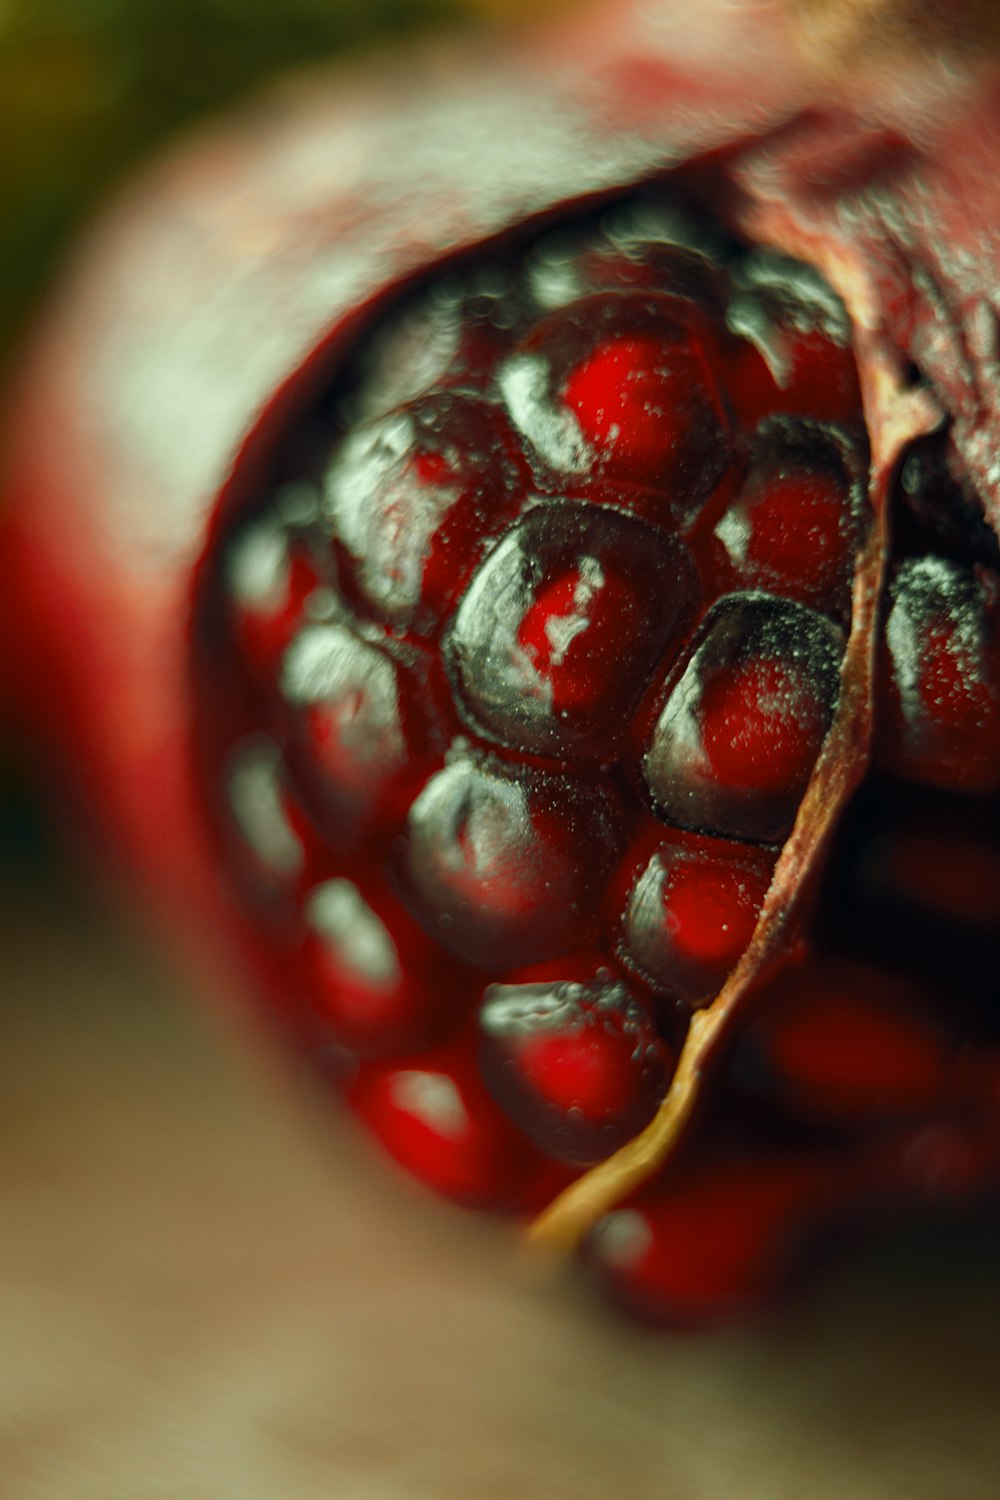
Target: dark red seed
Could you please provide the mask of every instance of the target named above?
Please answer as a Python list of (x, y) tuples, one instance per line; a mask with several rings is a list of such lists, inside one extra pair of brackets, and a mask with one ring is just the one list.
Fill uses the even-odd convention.
[(311, 552), (294, 540), (282, 520), (267, 514), (243, 528), (230, 545), (226, 560), (226, 579), (232, 603), (232, 629), (242, 659), (253, 680), (266, 688), (272, 688), (276, 671), (293, 636), (307, 618), (307, 606), (311, 599), (332, 604), (333, 598)]
[(679, 320), (675, 301), (639, 293), (615, 293), (582, 298), (544, 320), (502, 370), (500, 380), (511, 416), (541, 460), (556, 473), (584, 473), (652, 486), (669, 496), (679, 518), (693, 515), (717, 484), (731, 455), (721, 400), (697, 336)]
[(678, 358), (674, 350), (665, 348), (663, 339), (637, 334), (609, 338), (575, 366), (562, 385), (562, 401), (576, 419), (585, 440), (597, 455), (605, 473), (663, 485), (671, 455), (686, 435), (677, 417), (682, 374), (689, 374), (690, 360)]
[(731, 595), (712, 608), (686, 668), (669, 695), (655, 727), (643, 764), (647, 784), (662, 816), (672, 822), (729, 836), (772, 842), (787, 836), (833, 714), (837, 699), (842, 636), (828, 620), (805, 607), (763, 594)]
[(882, 655), (883, 709), (878, 744), (880, 759), (898, 774), (936, 786), (981, 793), (1000, 789), (1000, 577), (937, 557), (925, 556), (906, 560), (899, 566), (890, 589)]
[(701, 740), (714, 780), (762, 795), (779, 794), (789, 787), (799, 792), (807, 777), (827, 724), (827, 706), (817, 694), (802, 692), (800, 671), (777, 656), (741, 662), (704, 684), (700, 702)]
[(459, 754), (429, 781), (411, 809), (401, 876), (406, 899), (421, 922), (445, 948), (470, 963), (504, 969), (558, 955), (585, 941), (594, 927), (602, 895), (621, 849), (620, 815), (608, 792), (563, 777), (510, 768), (499, 762)]
[(305, 892), (332, 875), (330, 839), (312, 816), (290, 775), (285, 758), (274, 739), (257, 733), (236, 742), (226, 768), (226, 799), (231, 830), (235, 835), (238, 861), (242, 874), (250, 876), (258, 895), (272, 902), (276, 894), (301, 900)]
[(350, 1091), (350, 1103), (391, 1156), (410, 1173), (441, 1194), (467, 1206), (479, 1208), (520, 1208), (532, 1195), (543, 1169), (540, 1159), (484, 1087), (476, 1065), (474, 1049), (463, 1040), (399, 1061), (362, 1063)]
[(597, 1224), (587, 1248), (588, 1259), (614, 1297), (644, 1317), (671, 1325), (723, 1323), (744, 1316), (774, 1293), (803, 1247), (807, 1226), (825, 1212), (837, 1170), (822, 1157), (742, 1156), (703, 1159), (675, 1168)]
[(609, 1155), (646, 1125), (655, 1111), (669, 1079), (673, 1063), (651, 1017), (624, 983), (599, 970), (588, 983), (570, 979), (492, 985), (486, 990), (480, 1011), (481, 1065), (485, 1081), (499, 1103), (532, 1141), (551, 1157), (576, 1165), (588, 1165)]
[(506, 534), (477, 573), (457, 612), (447, 642), (451, 672), (469, 720), (496, 741), (522, 750), (566, 756), (603, 754), (623, 732), (638, 699), (695, 600), (697, 588), (693, 567), (683, 546), (633, 518), (598, 506), (564, 502), (536, 506)]
[[(231, 750), (225, 853), (261, 922), (270, 990), (288, 1028), (354, 1059), (353, 1105), (400, 1163), (446, 1195), (474, 1205), (537, 1205), (582, 1167), (605, 1159), (647, 1126), (668, 1090), (688, 1010), (712, 1001), (752, 940), (781, 840), (791, 828), (836, 706), (865, 463), (843, 326), (812, 285), (780, 290), (766, 260), (639, 201), (492, 263), (451, 267), (378, 318), (272, 472), (299, 473), (312, 510), (293, 516), (276, 493), (255, 498), (262, 619), (275, 641), (266, 653), (246, 626), (247, 568), (221, 552), (229, 631), (203, 631), (212, 658), (204, 680), (234, 683), (212, 743)], [(753, 1159), (732, 1168), (737, 1231), (690, 1186), (650, 1198), (651, 1226), (693, 1246), (668, 1272), (659, 1247), (637, 1280), (680, 1274), (697, 1317), (756, 1297), (776, 1212)], [(288, 560), (296, 550), (317, 570), (308, 590)], [(835, 411), (854, 424), (846, 436), (817, 420)]]
[(352, 561), (357, 586), (365, 602), (385, 620), (429, 628), (453, 605), (486, 539), (512, 517), (522, 475), (514, 457), (514, 441), (497, 407), (470, 398), (440, 392), (352, 431), (335, 450), (324, 476), (324, 512)]
[(768, 1080), (766, 1087), (803, 1118), (847, 1125), (903, 1115), (913, 1115), (933, 1109), (947, 1085), (949, 1057), (941, 1032), (928, 1020), (928, 1000), (919, 989), (874, 967), (824, 957), (787, 970), (767, 987), (760, 1001), (767, 1009), (748, 1031), (744, 1044), (763, 1066)]
[(662, 842), (641, 869), (628, 897), (622, 931), (622, 956), (663, 993), (692, 1007), (710, 1002), (751, 940), (773, 872), (774, 853), (702, 840), (689, 844), (676, 840)]
[(717, 524), (714, 532), (726, 552), (720, 572), (728, 587), (761, 587), (820, 609), (846, 611), (853, 572), (853, 552), (858, 531), (859, 484), (849, 474), (843, 453), (818, 423), (767, 422), (758, 437), (755, 453), (740, 493)]
[(304, 627), (293, 641), (283, 661), (281, 687), (288, 706), (289, 755), (294, 767), (312, 791), (332, 850), (346, 852), (376, 825), (405, 809), (422, 762), (425, 766), (431, 750), (430, 738), (409, 733), (423, 697), (417, 676), (381, 648), (362, 638), (346, 620)]
[(516, 290), (515, 279), (500, 262), (471, 268), (466, 276), (440, 279), (381, 324), (371, 329), (359, 352), (357, 382), (343, 401), (343, 418), (349, 428), (385, 416), (397, 408), (411, 404), (432, 393), (453, 390), (460, 394), (483, 391), (489, 386), (498, 361), (507, 353), (525, 316), (525, 308)]
[(262, 876), (287, 886), (292, 884), (305, 868), (306, 852), (302, 837), (288, 808), (284, 761), (277, 744), (266, 735), (254, 735), (238, 743), (229, 760), (226, 777), (226, 793), (230, 819), (241, 841), (243, 862), (250, 856)]
[(816, 273), (798, 263), (776, 255), (761, 253), (749, 256), (734, 274), (738, 290), (729, 308), (729, 327), (746, 341), (729, 352), (728, 390), (739, 415), (750, 425), (775, 412), (850, 425), (857, 424), (862, 406), (849, 323), (841, 303)]
[(469, 984), (383, 886), (364, 892), (352, 881), (343, 876), (326, 879), (308, 892), (302, 904), (306, 933), (301, 959), (304, 988), (323, 1027), (341, 1045), (361, 1057), (383, 1056), (421, 1048), (449, 1027), (463, 1002), (471, 999)]

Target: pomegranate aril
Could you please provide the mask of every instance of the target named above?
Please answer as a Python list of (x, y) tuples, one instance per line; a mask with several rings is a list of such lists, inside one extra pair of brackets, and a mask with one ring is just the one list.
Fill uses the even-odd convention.
[(498, 361), (509, 348), (526, 311), (516, 289), (516, 279), (500, 262), (481, 267), (467, 282), (460, 277), (442, 278), (373, 331), (363, 347), (356, 382), (338, 405), (337, 418), (347, 428), (379, 418), (430, 393), (453, 389), (483, 391), (489, 384)]
[(302, 902), (306, 931), (301, 958), (303, 986), (318, 1020), (337, 1042), (357, 1055), (368, 1057), (411, 1051), (430, 1042), (448, 1028), (461, 1004), (470, 999), (470, 987), (456, 966), (445, 961), (433, 943), (384, 888), (363, 892), (352, 880), (335, 876), (312, 888)]
[(803, 1120), (849, 1126), (927, 1113), (939, 1103), (948, 1085), (949, 1054), (943, 1032), (929, 1020), (930, 1004), (926, 993), (878, 968), (825, 955), (788, 968), (767, 986), (757, 1001), (763, 1012), (750, 1026), (740, 1044), (745, 1063), (735, 1062), (739, 1071), (758, 1072), (759, 1086)]
[(366, 605), (388, 621), (421, 629), (431, 628), (451, 607), (486, 539), (510, 518), (519, 495), (520, 472), (514, 457), (515, 443), (497, 407), (466, 397), (440, 392), (352, 431), (334, 450), (323, 478), (324, 516), (351, 560), (353, 581)]
[(787, 836), (836, 707), (843, 642), (841, 633), (827, 618), (801, 605), (762, 593), (729, 595), (711, 609), (682, 675), (669, 693), (643, 760), (644, 777), (661, 816), (671, 823), (732, 837), (773, 843)]
[(645, 291), (671, 295), (689, 301), (696, 307), (718, 314), (724, 292), (724, 282), (718, 266), (709, 256), (691, 247), (639, 237), (614, 236), (610, 248), (597, 249), (581, 257), (582, 280), (593, 290)]
[(359, 634), (345, 621), (305, 627), (293, 640), (282, 665), (282, 693), (286, 700), (290, 761), (314, 797), (319, 818), (335, 852), (348, 851), (368, 830), (406, 807), (421, 762), (427, 765), (433, 738), (420, 722), (423, 697), (419, 677)]
[(970, 565), (976, 562), (986, 563), (995, 569), (1000, 567), (1000, 541), (985, 517), (982, 499), (963, 471), (963, 466), (949, 432), (936, 433), (913, 445), (901, 468), (893, 524), (898, 541), (896, 551), (905, 553), (936, 552)]
[(445, 646), (453, 680), (469, 723), (497, 742), (527, 751), (564, 757), (605, 753), (622, 731), (662, 655), (690, 613), (698, 591), (694, 568), (683, 546), (632, 517), (597, 506), (568, 502), (538, 504), (503, 537), (475, 576), (455, 615)]
[(636, 969), (660, 992), (691, 1007), (708, 1003), (716, 994), (751, 939), (773, 872), (775, 853), (720, 843), (713, 848), (704, 840), (662, 842), (641, 869), (628, 897), (621, 937), (621, 958)]
[(726, 287), (721, 269), (721, 248), (688, 216), (650, 200), (639, 200), (607, 213), (590, 236), (555, 230), (544, 236), (527, 256), (527, 281), (533, 299), (542, 310), (552, 311), (589, 293), (604, 291), (644, 291), (680, 297), (718, 316)]
[(520, 1208), (532, 1199), (545, 1172), (544, 1163), (488, 1092), (479, 1075), (473, 1046), (463, 1037), (457, 1041), (399, 1061), (362, 1063), (348, 1094), (352, 1106), (387, 1151), (402, 1167), (439, 1193), (471, 1208)]
[(409, 906), (442, 946), (470, 963), (503, 969), (559, 955), (586, 941), (596, 923), (600, 901), (621, 849), (620, 813), (611, 795), (601, 786), (579, 783), (566, 777), (509, 767), (498, 761), (459, 754), (430, 779), (411, 810), (399, 877)]
[(614, 1299), (646, 1319), (672, 1325), (723, 1323), (748, 1314), (784, 1282), (838, 1193), (842, 1170), (835, 1158), (760, 1153), (735, 1155), (709, 1154), (677, 1166), (597, 1224), (586, 1248), (588, 1261)]
[(672, 1071), (671, 1059), (651, 1017), (623, 982), (600, 970), (589, 982), (569, 979), (491, 985), (485, 992), (479, 1016), (481, 1069), (489, 1091), (525, 1133), (547, 1156), (576, 1165), (589, 1165), (609, 1155), (646, 1125), (658, 1106)]
[(271, 687), (283, 654), (297, 629), (309, 618), (309, 605), (314, 602), (318, 611), (333, 601), (329, 578), (323, 576), (313, 553), (290, 532), (280, 515), (266, 514), (244, 527), (231, 542), (226, 554), (226, 583), (232, 603), (232, 629), (243, 660), (254, 682), (266, 689)]
[(972, 798), (966, 793), (945, 791), (877, 773), (868, 776), (846, 812), (831, 851), (817, 910), (816, 937), (823, 947), (900, 975), (942, 997), (936, 1009), (951, 1034), (973, 1045), (1000, 1040), (1000, 1007), (996, 1005), (1000, 939), (1000, 807), (995, 798)]
[(900, 825), (874, 841), (865, 872), (868, 895), (908, 909), (911, 915), (1000, 937), (1000, 846), (996, 828), (981, 816), (973, 819), (930, 815), (918, 825)]
[(882, 681), (877, 747), (881, 763), (896, 773), (930, 785), (984, 794), (1000, 789), (1000, 577), (988, 570), (975, 568), (940, 557), (927, 555), (902, 561), (890, 586), (881, 657)]
[(541, 461), (557, 474), (589, 473), (595, 477), (649, 485), (662, 492), (678, 519), (694, 514), (722, 477), (731, 454), (721, 399), (696, 333), (678, 319), (678, 304), (671, 299), (638, 293), (608, 293), (582, 298), (544, 320), (501, 370), (499, 379), (512, 419)]
[(715, 536), (724, 548), (719, 574), (726, 587), (761, 587), (822, 610), (843, 615), (848, 612), (862, 491), (855, 458), (828, 428), (812, 422), (772, 419), (760, 427), (747, 476), (736, 499), (716, 524)]
[(848, 319), (840, 300), (817, 274), (801, 264), (776, 255), (760, 253), (746, 257), (733, 271), (737, 291), (728, 310), (728, 327), (744, 341), (732, 351), (728, 390), (740, 418), (749, 425), (774, 412), (856, 426), (860, 421), (861, 399)]
[(302, 872), (305, 862), (303, 842), (288, 810), (284, 780), (284, 761), (278, 746), (265, 735), (255, 735), (238, 743), (229, 761), (226, 779), (226, 798), (232, 821), (246, 852), (251, 854), (263, 874), (282, 883), (289, 883)]

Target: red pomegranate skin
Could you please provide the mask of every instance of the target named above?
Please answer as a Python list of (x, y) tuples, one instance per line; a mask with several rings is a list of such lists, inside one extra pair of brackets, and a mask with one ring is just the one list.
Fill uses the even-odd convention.
[[(995, 530), (1000, 524), (998, 353), (1000, 70), (984, 64), (976, 74), (912, 61), (897, 73), (862, 75), (848, 88), (813, 73), (787, 33), (748, 9), (709, 6), (694, 24), (682, 4), (611, 4), (477, 48), (449, 41), (348, 74), (328, 73), (285, 87), (179, 146), (130, 185), (80, 248), (19, 364), (7, 416), (2, 647), (5, 689), (51, 763), (70, 783), (175, 939), (210, 967), (220, 996), (252, 988), (257, 958), (238, 907), (222, 885), (193, 760), (190, 621), (201, 560), (254, 487), (259, 456), (315, 397), (330, 365), (374, 310), (421, 277), (525, 224), (544, 224), (641, 181), (677, 173), (731, 234), (813, 263), (841, 295), (851, 311), (877, 490), (905, 441), (948, 420), (954, 449)], [(841, 752), (864, 763), (868, 717), (859, 712)]]

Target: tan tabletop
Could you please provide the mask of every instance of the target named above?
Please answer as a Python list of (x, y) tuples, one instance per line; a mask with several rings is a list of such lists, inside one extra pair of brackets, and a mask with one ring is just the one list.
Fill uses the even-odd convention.
[(71, 903), (7, 896), (0, 967), (3, 1043), (0, 1053), (0, 1184), (5, 1222), (0, 1247), (0, 1497), (12, 1500), (639, 1500), (992, 1500), (1000, 1491), (1000, 1295), (989, 1235), (923, 1234), (856, 1257), (770, 1327), (696, 1337), (655, 1336), (618, 1320), (572, 1276), (541, 1287), (524, 1280), (505, 1228), (436, 1205), (386, 1171), (343, 1119), (319, 1128), (317, 1107), (275, 1088), (133, 936)]

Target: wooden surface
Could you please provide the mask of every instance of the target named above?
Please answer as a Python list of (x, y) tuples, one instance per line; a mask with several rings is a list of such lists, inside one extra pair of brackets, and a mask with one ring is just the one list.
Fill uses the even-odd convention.
[(493, 1500), (988, 1500), (1000, 1478), (1000, 1300), (989, 1235), (940, 1234), (895, 1242), (843, 1267), (807, 1300), (768, 1327), (695, 1338), (651, 1335), (617, 1319), (573, 1276), (542, 1287), (524, 1279), (505, 1229), (435, 1206), (384, 1170), (348, 1125), (269, 1082), (247, 1049), (231, 1044), (134, 937), (77, 902), (7, 895), (2, 952), (0, 1331), (0, 1496), (17, 1500)]

